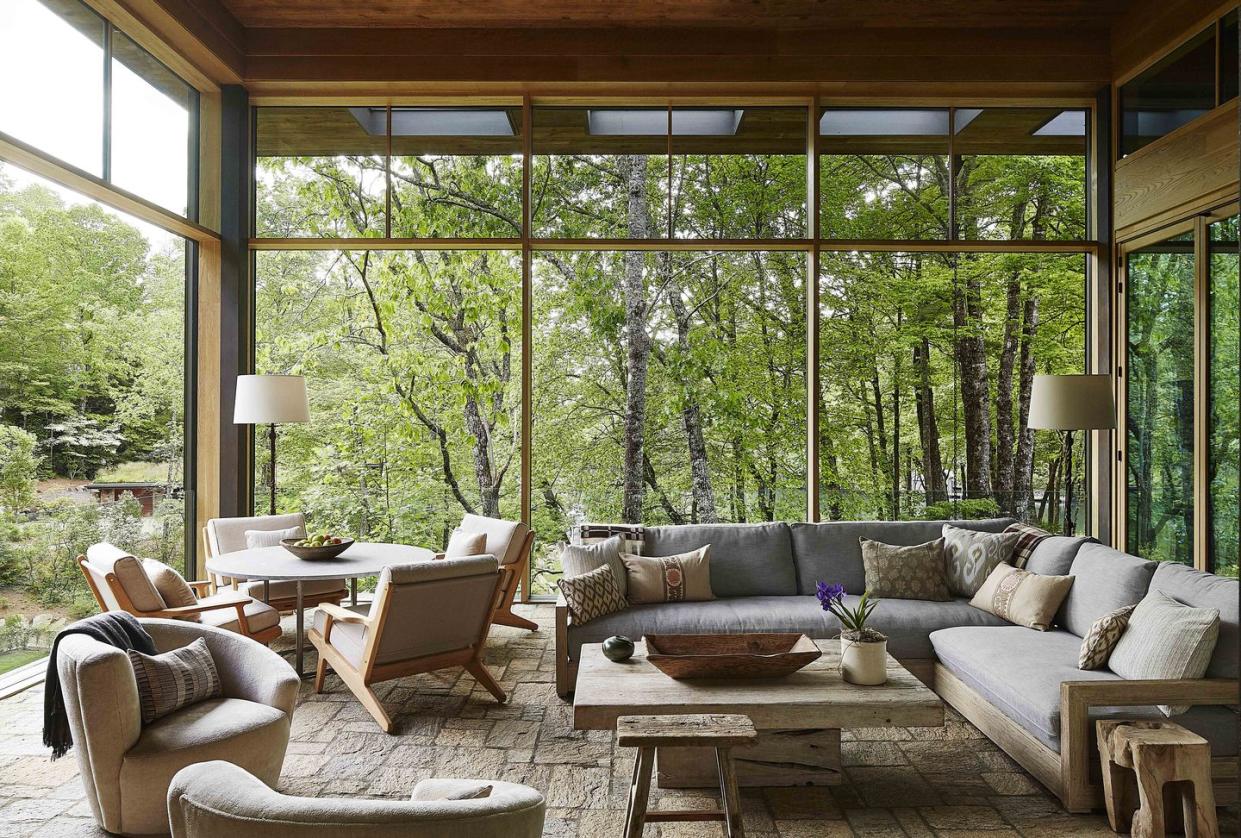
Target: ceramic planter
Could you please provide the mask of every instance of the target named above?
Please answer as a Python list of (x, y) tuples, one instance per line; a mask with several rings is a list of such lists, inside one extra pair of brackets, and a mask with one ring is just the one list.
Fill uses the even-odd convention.
[(845, 681), (859, 685), (880, 685), (886, 682), (886, 640), (866, 642), (853, 641), (842, 637), (840, 642), (842, 654), (841, 663), (842, 676)]

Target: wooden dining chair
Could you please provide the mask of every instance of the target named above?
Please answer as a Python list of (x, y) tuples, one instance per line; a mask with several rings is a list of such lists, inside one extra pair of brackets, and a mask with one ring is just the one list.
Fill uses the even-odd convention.
[(456, 558), (387, 567), (383, 570), (371, 605), (346, 608), (330, 604), (320, 605), (308, 635), (319, 654), (314, 691), (322, 692), (328, 667), (336, 673), (385, 732), (392, 732), (393, 722), (372, 689), (375, 683), (461, 665), (502, 704), (508, 698), (483, 664), (482, 657), (501, 577), (498, 560), (489, 555)]

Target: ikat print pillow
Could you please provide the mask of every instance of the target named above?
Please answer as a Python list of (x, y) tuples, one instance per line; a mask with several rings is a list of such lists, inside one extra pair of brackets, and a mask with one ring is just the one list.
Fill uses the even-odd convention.
[(948, 588), (953, 595), (972, 597), (987, 579), (996, 566), (1010, 561), (1020, 535), (1015, 532), (991, 533), (980, 532), (945, 524), (942, 529), (945, 545)]

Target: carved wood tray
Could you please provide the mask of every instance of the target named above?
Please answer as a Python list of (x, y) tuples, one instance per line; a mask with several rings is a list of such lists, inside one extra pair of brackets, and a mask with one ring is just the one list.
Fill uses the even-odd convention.
[(818, 659), (822, 653), (814, 642), (803, 634), (787, 633), (752, 633), (748, 634), (646, 635), (647, 660), (665, 674), (675, 679), (777, 678), (791, 674)]

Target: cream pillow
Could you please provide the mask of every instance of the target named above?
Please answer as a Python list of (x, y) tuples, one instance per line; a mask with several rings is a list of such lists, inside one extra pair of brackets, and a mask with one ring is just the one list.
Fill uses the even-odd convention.
[(622, 536), (616, 535), (602, 541), (582, 545), (567, 544), (561, 545), (561, 564), (565, 576), (570, 578), (585, 574), (602, 566), (611, 567), (618, 583), (622, 595), (627, 595), (627, 575), (625, 566), (621, 558)]
[[(193, 590), (179, 572), (171, 567), (153, 559), (142, 559), (142, 566), (152, 584), (163, 600), (166, 607), (172, 608), (196, 605), (198, 600)], [(200, 616), (196, 614), (185, 619), (199, 622)]]
[(457, 528), (451, 534), (444, 552), (445, 557), (455, 557), (476, 556), (486, 554), (486, 533), (472, 532)]
[[(1218, 609), (1192, 607), (1181, 603), (1160, 591), (1150, 591), (1138, 604), (1130, 616), (1128, 627), (1121, 636), (1108, 661), (1109, 667), (1116, 675), (1129, 680), (1199, 679), (1205, 675), (1219, 635), (1220, 622)], [(1167, 717), (1184, 713), (1190, 707), (1161, 705), (1160, 709)]]
[(710, 544), (696, 550), (681, 554), (658, 557), (647, 557), (621, 553), (627, 576), (627, 599), (631, 604), (648, 603), (708, 601), (716, 599), (711, 588), (709, 557)]
[(994, 568), (971, 601), (970, 605), (1014, 623), (1045, 632), (1050, 628), (1055, 615), (1073, 583), (1073, 576), (1051, 576), (1035, 574), (1003, 563)]
[(306, 538), (306, 532), (301, 525), (289, 528), (276, 530), (248, 530), (244, 532), (247, 548), (251, 549), (281, 546), (281, 540), (288, 539)]

